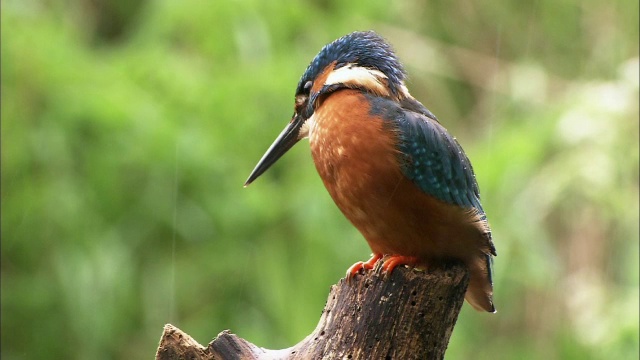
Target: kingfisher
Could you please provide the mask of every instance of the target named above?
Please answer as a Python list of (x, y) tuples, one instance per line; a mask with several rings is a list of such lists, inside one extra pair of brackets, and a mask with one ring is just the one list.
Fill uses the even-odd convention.
[(471, 278), (464, 298), (478, 311), (494, 312), (492, 271), (493, 259), (496, 254), (488, 221), (480, 201), (479, 189), (471, 163), (459, 143), (440, 123), (436, 116), (410, 94), (405, 84), (406, 72), (390, 45), (374, 31), (350, 33), (324, 46), (308, 66), (299, 81), (295, 94), (295, 103), (293, 117), (263, 156), (246, 181), (245, 187), (262, 174), (301, 139), (308, 138), (315, 166), (327, 190), (342, 213), (364, 236), (373, 253), (368, 261), (355, 263), (347, 272), (347, 281), (362, 271), (373, 269), (380, 260), (383, 272), (389, 274), (399, 265), (427, 268), (431, 265), (453, 260), (465, 263)]

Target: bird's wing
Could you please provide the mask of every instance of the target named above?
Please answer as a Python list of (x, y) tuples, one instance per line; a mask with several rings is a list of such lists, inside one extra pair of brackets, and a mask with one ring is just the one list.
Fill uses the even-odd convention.
[(424, 192), (442, 201), (468, 209), (473, 220), (479, 222), (479, 229), (485, 242), (482, 256), (478, 257), (471, 267), (472, 278), (466, 298), (475, 308), (492, 312), (496, 311), (492, 301), (492, 270), (493, 256), (497, 255), (485, 214), (480, 201), (479, 189), (471, 163), (459, 144), (426, 108), (416, 101), (410, 99), (401, 105), (402, 109), (395, 118), (399, 140), (399, 149), (402, 155), (402, 172)]
[(484, 219), (484, 212), (481, 205), (478, 185), (470, 162), (460, 145), (435, 119), (427, 116), (423, 113), (405, 110), (402, 115), (396, 118), (399, 138), (399, 149), (403, 155), (403, 173), (417, 185), (424, 192), (444, 202), (467, 208), (475, 208)]
[[(402, 155), (402, 172), (424, 192), (444, 202), (469, 209), (482, 224), (483, 233), (489, 253), (495, 257), (496, 251), (492, 241), (491, 232), (480, 199), (479, 189), (471, 163), (459, 144), (426, 108), (416, 101), (419, 106), (414, 108), (405, 106), (395, 118), (396, 126), (399, 139), (399, 149)], [(486, 266), (491, 274), (491, 255)]]

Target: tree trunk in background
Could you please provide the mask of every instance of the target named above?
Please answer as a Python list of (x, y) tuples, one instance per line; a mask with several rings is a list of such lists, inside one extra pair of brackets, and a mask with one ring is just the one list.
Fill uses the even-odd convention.
[(327, 302), (319, 322), (313, 333), (293, 347), (280, 350), (270, 350), (259, 347), (225, 330), (221, 333), (205, 348), (188, 335), (171, 325), (166, 325), (156, 355), (156, 360), (181, 359), (409, 359), (442, 359), (462, 305), (468, 282), (468, 272), (463, 265), (451, 264), (428, 272), (402, 267), (396, 268), (388, 279), (378, 269), (359, 275), (347, 282), (343, 279), (331, 288)]

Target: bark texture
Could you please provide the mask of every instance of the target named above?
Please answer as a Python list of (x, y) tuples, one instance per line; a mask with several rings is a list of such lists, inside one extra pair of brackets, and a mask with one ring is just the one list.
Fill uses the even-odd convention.
[(383, 359), (442, 359), (462, 305), (468, 282), (468, 272), (464, 266), (457, 264), (449, 264), (428, 272), (402, 267), (397, 267), (388, 278), (377, 269), (358, 276), (347, 282), (343, 279), (331, 288), (329, 296), (316, 329), (301, 342), (287, 349), (271, 350), (259, 347), (225, 330), (205, 347), (199, 344), (188, 335), (171, 325), (166, 325), (156, 355), (157, 360), (178, 359), (200, 360), (205, 359)]

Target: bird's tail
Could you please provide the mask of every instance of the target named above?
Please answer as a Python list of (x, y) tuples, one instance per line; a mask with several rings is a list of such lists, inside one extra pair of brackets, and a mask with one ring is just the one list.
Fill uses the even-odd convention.
[(470, 282), (466, 293), (465, 298), (470, 305), (479, 311), (496, 312), (493, 302), (493, 283), (492, 274), (493, 256), (490, 254), (483, 254), (468, 264), (470, 273)]

